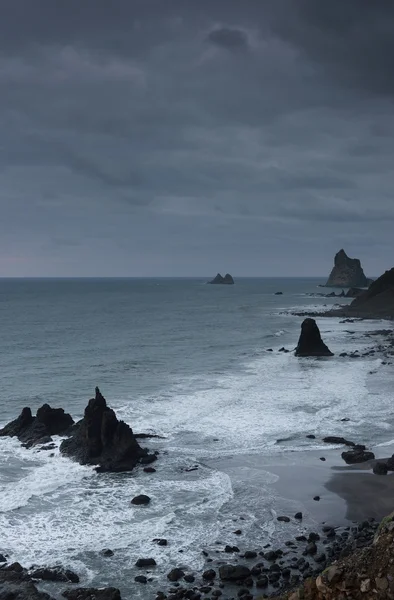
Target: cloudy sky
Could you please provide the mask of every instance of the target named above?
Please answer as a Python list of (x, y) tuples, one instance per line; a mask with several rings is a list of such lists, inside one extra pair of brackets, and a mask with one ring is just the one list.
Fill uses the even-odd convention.
[(394, 183), (394, 2), (387, 0), (0, 0), (0, 276), (87, 276), (214, 275), (218, 270), (240, 275), (327, 275), (339, 247), (360, 258), (368, 275), (376, 275), (393, 266)]

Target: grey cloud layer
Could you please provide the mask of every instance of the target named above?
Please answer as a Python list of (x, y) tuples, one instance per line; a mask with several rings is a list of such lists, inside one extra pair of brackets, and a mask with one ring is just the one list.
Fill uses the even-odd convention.
[[(226, 270), (271, 274), (271, 268), (258, 257), (259, 244), (282, 253), (282, 274), (297, 272), (297, 263), (305, 263), (317, 236), (321, 243), (305, 273), (324, 272), (336, 247), (347, 233), (351, 252), (367, 255), (373, 229), (381, 242), (370, 259), (370, 271), (388, 266), (389, 225), (394, 219), (392, 159), (394, 147), (393, 97), (394, 9), (390, 2), (354, 0), (317, 3), (313, 0), (264, 2), (252, 1), (103, 1), (3, 0), (0, 27), (0, 125), (3, 143), (0, 148), (1, 214), (6, 237), (1, 250), (18, 247), (23, 256), (33, 256), (17, 269), (35, 269), (34, 273), (108, 274), (108, 265), (118, 265), (115, 274), (198, 273), (225, 268), (215, 264), (227, 257)], [(57, 263), (47, 262), (51, 247), (56, 248)], [(96, 258), (88, 248), (94, 239), (97, 245)], [(82, 261), (73, 252), (78, 246)]]

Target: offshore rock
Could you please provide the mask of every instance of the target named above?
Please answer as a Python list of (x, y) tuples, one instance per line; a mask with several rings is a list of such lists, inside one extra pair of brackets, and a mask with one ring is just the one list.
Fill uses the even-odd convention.
[(333, 354), (324, 343), (322, 340), (320, 332), (315, 320), (311, 318), (306, 318), (301, 325), (301, 332), (297, 347), (294, 354), (301, 357), (316, 356), (333, 356)]
[(28, 447), (42, 443), (51, 442), (51, 435), (64, 435), (69, 432), (74, 423), (72, 417), (61, 408), (56, 409), (52, 408), (47, 403), (37, 410), (37, 415), (33, 417), (30, 407), (25, 407), (17, 419), (7, 424), (4, 428), (0, 430), (0, 436), (18, 437), (19, 440)]
[(359, 259), (353, 259), (348, 257), (345, 251), (342, 248), (336, 255), (334, 261), (334, 267), (331, 272), (326, 284), (326, 287), (346, 287), (353, 288), (368, 287), (370, 281), (366, 278)]
[(219, 284), (232, 285), (234, 284), (234, 280), (232, 276), (228, 273), (223, 277), (219, 272), (216, 277), (208, 283), (211, 284)]
[(148, 451), (140, 447), (130, 426), (124, 422), (118, 420), (113, 410), (108, 407), (105, 399), (97, 386), (95, 396), (90, 400), (85, 410), (84, 417), (76, 426), (71, 437), (63, 441), (60, 447), (62, 453), (73, 458), (82, 464), (99, 465), (96, 470), (100, 472), (110, 471), (114, 472), (131, 471), (143, 458), (148, 456)]

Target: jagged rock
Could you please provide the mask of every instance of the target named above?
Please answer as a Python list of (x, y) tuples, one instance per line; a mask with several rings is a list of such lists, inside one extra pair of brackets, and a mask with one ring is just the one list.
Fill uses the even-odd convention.
[(216, 277), (208, 283), (211, 284), (219, 284), (232, 285), (234, 284), (234, 280), (232, 276), (228, 273), (223, 277), (219, 272)]
[(72, 417), (61, 408), (56, 409), (52, 408), (47, 404), (45, 404), (38, 409), (35, 417), (33, 417), (30, 407), (25, 407), (17, 419), (7, 424), (4, 428), (0, 430), (0, 436), (18, 437), (21, 442), (28, 447), (42, 443), (52, 442), (51, 435), (63, 435), (68, 433), (74, 423)]
[(85, 410), (84, 417), (76, 426), (71, 437), (63, 441), (60, 447), (62, 453), (73, 458), (82, 464), (100, 465), (95, 469), (99, 472), (111, 471), (115, 472), (130, 471), (144, 458), (148, 457), (148, 452), (140, 447), (130, 426), (124, 422), (118, 420), (113, 410), (108, 407), (105, 399), (97, 387), (95, 397), (90, 400)]
[(70, 570), (64, 570), (58, 567), (56, 568), (42, 568), (36, 569), (29, 574), (33, 579), (37, 579), (45, 581), (79, 583), (80, 580), (77, 574)]
[(334, 261), (334, 267), (331, 272), (325, 287), (342, 287), (354, 288), (367, 287), (371, 281), (366, 278), (359, 259), (350, 259), (342, 248), (336, 255)]
[(119, 589), (110, 587), (108, 588), (80, 588), (63, 591), (62, 595), (69, 600), (121, 600), (121, 597)]
[(322, 340), (319, 329), (314, 319), (310, 318), (306, 318), (301, 325), (301, 332), (297, 347), (294, 354), (301, 357), (314, 356), (333, 356), (333, 354), (324, 343)]

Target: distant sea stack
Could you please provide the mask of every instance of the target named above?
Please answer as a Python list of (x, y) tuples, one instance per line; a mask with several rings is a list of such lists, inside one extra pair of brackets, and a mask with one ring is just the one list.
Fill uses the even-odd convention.
[(219, 272), (216, 277), (212, 280), (207, 283), (212, 284), (217, 284), (230, 285), (234, 285), (234, 281), (233, 277), (229, 274), (228, 273), (223, 277)]
[(335, 255), (334, 265), (325, 287), (358, 288), (368, 287), (371, 281), (366, 278), (359, 259), (353, 259), (348, 257), (345, 251), (342, 249)]
[(295, 353), (296, 356), (305, 357), (312, 356), (316, 357), (323, 356), (333, 356), (333, 354), (322, 340), (320, 332), (315, 320), (311, 318), (306, 318), (301, 325), (301, 333)]

